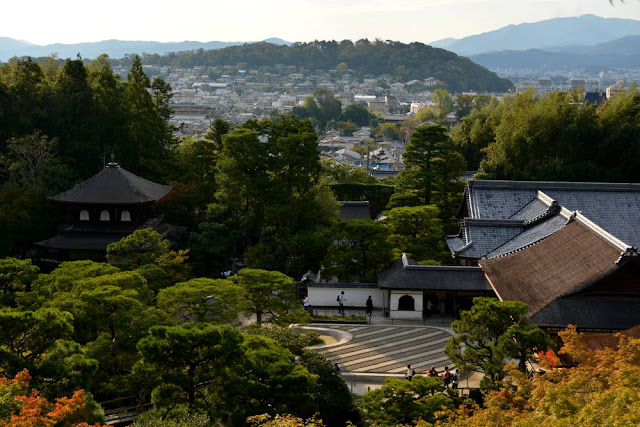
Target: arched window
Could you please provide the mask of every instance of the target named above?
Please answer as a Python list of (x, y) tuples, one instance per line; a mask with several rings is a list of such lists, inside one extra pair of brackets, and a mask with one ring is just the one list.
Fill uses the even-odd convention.
[(80, 221), (89, 221), (90, 219), (89, 213), (88, 210), (81, 210), (80, 213)]
[(399, 298), (398, 306), (398, 310), (401, 311), (415, 311), (415, 302), (413, 297), (409, 295), (405, 295)]
[(131, 220), (131, 215), (129, 211), (128, 210), (125, 210), (121, 211), (121, 216), (120, 218), (121, 222), (130, 222)]
[(100, 221), (110, 221), (110, 215), (109, 211), (105, 210), (102, 210), (100, 214)]

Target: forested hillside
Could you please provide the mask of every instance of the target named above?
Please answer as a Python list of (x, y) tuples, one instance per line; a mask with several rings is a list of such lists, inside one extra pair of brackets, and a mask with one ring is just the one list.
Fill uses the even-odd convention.
[(268, 43), (257, 43), (229, 47), (217, 50), (198, 50), (173, 53), (165, 55), (143, 55), (143, 63), (153, 65), (169, 65), (183, 67), (244, 64), (248, 67), (271, 66), (278, 64), (292, 65), (308, 69), (334, 69), (339, 64), (344, 63), (361, 75), (368, 73), (375, 75), (388, 74), (404, 81), (434, 77), (445, 82), (448, 89), (455, 92), (471, 90), (486, 92), (504, 92), (513, 86), (511, 82), (498, 76), (468, 59), (448, 51), (416, 42), (408, 44), (392, 41), (370, 40), (364, 39), (354, 43), (349, 40), (338, 41), (316, 41), (308, 43), (296, 43), (290, 46), (277, 45)]

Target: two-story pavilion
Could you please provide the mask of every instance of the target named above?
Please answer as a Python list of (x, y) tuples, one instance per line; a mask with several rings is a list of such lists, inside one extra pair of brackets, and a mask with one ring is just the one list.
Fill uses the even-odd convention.
[(103, 170), (85, 181), (64, 192), (47, 198), (51, 201), (65, 206), (70, 222), (62, 227), (60, 233), (44, 241), (36, 242), (40, 259), (57, 262), (68, 260), (87, 259), (105, 261), (106, 245), (117, 241), (139, 228), (158, 227), (161, 223), (160, 218), (153, 218), (152, 211), (153, 204), (164, 197), (172, 190), (172, 186), (159, 184), (149, 181), (123, 169), (116, 163), (109, 163)]

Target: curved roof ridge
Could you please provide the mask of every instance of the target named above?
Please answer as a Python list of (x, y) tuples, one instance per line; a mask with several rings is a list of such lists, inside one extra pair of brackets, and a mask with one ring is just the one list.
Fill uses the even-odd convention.
[(111, 163), (95, 175), (66, 191), (47, 198), (52, 201), (66, 203), (89, 204), (139, 204), (152, 203), (161, 199), (174, 188), (170, 185), (158, 184), (136, 175), (119, 167), (118, 163)]
[[(537, 244), (546, 239), (554, 234), (555, 233), (552, 233), (545, 236), (526, 245), (511, 251), (507, 252), (504, 253), (492, 258), (498, 258), (513, 254), (520, 252)], [(515, 236), (514, 238), (504, 244), (503, 246), (515, 239)], [(498, 249), (500, 248), (495, 248)]]
[(135, 180), (142, 180), (145, 184), (156, 185), (160, 185), (155, 183), (144, 178), (138, 176), (119, 167), (117, 169), (120, 175), (124, 180), (128, 187), (135, 193), (143, 197), (149, 197), (149, 195), (142, 192), (140, 188), (135, 185)]
[(571, 218), (572, 218), (587, 228), (603, 240), (621, 252), (625, 252), (634, 247), (619, 239), (592, 221), (586, 216), (579, 211), (575, 211)]
[(549, 206), (547, 210), (542, 214), (528, 220), (523, 221), (524, 228), (528, 228), (554, 215), (558, 214), (561, 210), (561, 206), (554, 200)]

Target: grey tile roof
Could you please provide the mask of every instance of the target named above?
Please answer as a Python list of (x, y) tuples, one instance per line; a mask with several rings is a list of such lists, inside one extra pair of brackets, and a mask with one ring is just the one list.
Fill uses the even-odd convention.
[(367, 201), (339, 201), (340, 205), (339, 210), (339, 220), (362, 219), (370, 219), (371, 217), (369, 202)]
[[(473, 258), (493, 257), (517, 250), (532, 244), (560, 229), (562, 220), (555, 218), (552, 222), (546, 219), (564, 207), (567, 211), (579, 211), (595, 224), (625, 243), (640, 248), (640, 184), (583, 183), (518, 181), (502, 181), (470, 180), (466, 186), (464, 205), (458, 213), (458, 219), (467, 215), (470, 220), (463, 220), (460, 235), (447, 237), (448, 247), (456, 257)], [(520, 220), (523, 226), (518, 234), (515, 228), (504, 227), (503, 220)], [(472, 220), (483, 220), (485, 224), (473, 223)]]
[(514, 252), (522, 249), (538, 242), (559, 230), (567, 224), (567, 219), (559, 215), (554, 215), (525, 229), (524, 231), (502, 245), (490, 252), (486, 254), (486, 258), (491, 258)]
[(94, 176), (66, 191), (57, 195), (47, 198), (53, 201), (68, 203), (93, 204), (132, 204), (151, 203), (159, 200), (171, 191), (173, 187), (169, 185), (162, 185), (149, 181), (123, 169), (116, 163), (110, 163), (107, 167)]
[(305, 285), (308, 287), (315, 288), (352, 288), (373, 289), (377, 289), (378, 285), (375, 283), (340, 283), (334, 282), (336, 283), (330, 282), (309, 282)]
[[(509, 219), (517, 213), (524, 207), (535, 199), (537, 195), (537, 190), (533, 189), (483, 188), (471, 188), (469, 195), (469, 215), (471, 218), (486, 219)], [(470, 179), (469, 183), (475, 182)]]
[[(505, 219), (511, 217), (537, 197), (537, 190), (541, 191), (553, 198), (566, 208), (571, 210), (578, 209), (588, 203), (593, 195), (601, 195), (603, 203), (607, 200), (616, 200), (620, 197), (627, 199), (631, 194), (633, 199), (640, 197), (640, 184), (612, 183), (553, 182), (543, 181), (525, 181), (475, 180), (471, 179), (467, 184), (469, 216), (473, 218), (498, 219)], [(577, 206), (569, 206), (569, 195), (573, 195), (573, 200)], [(622, 197), (619, 193), (626, 193)]]
[(455, 252), (461, 250), (465, 245), (466, 244), (465, 240), (461, 237), (457, 236), (446, 236), (445, 240), (448, 247), (451, 252)]
[(640, 296), (625, 295), (611, 296), (585, 296), (572, 296), (556, 299), (530, 318), (533, 323), (539, 326), (563, 328), (570, 324), (574, 324), (580, 328), (599, 329), (614, 329), (621, 330), (628, 329), (640, 324)]
[(464, 224), (467, 241), (471, 243), (456, 253), (456, 256), (467, 258), (483, 258), (488, 253), (519, 235), (524, 229), (523, 225), (507, 225), (503, 222), (475, 224), (470, 220)]
[(416, 265), (403, 255), (402, 259), (397, 260), (387, 269), (378, 274), (378, 284), (379, 288), (394, 289), (440, 290), (460, 291), (491, 291), (492, 289), (486, 280), (481, 267), (453, 266), (426, 266)]
[(549, 190), (543, 192), (559, 202), (564, 207), (572, 211), (578, 210), (595, 223), (624, 242), (635, 247), (640, 247), (640, 189), (636, 191), (583, 191)]
[(34, 243), (35, 245), (52, 249), (73, 250), (84, 250), (105, 251), (108, 244), (116, 242), (125, 237), (129, 233), (112, 233), (90, 232), (64, 232), (45, 240)]
[(510, 219), (530, 220), (530, 219), (538, 217), (545, 214), (549, 210), (549, 206), (541, 201), (537, 197), (528, 203), (510, 217)]

